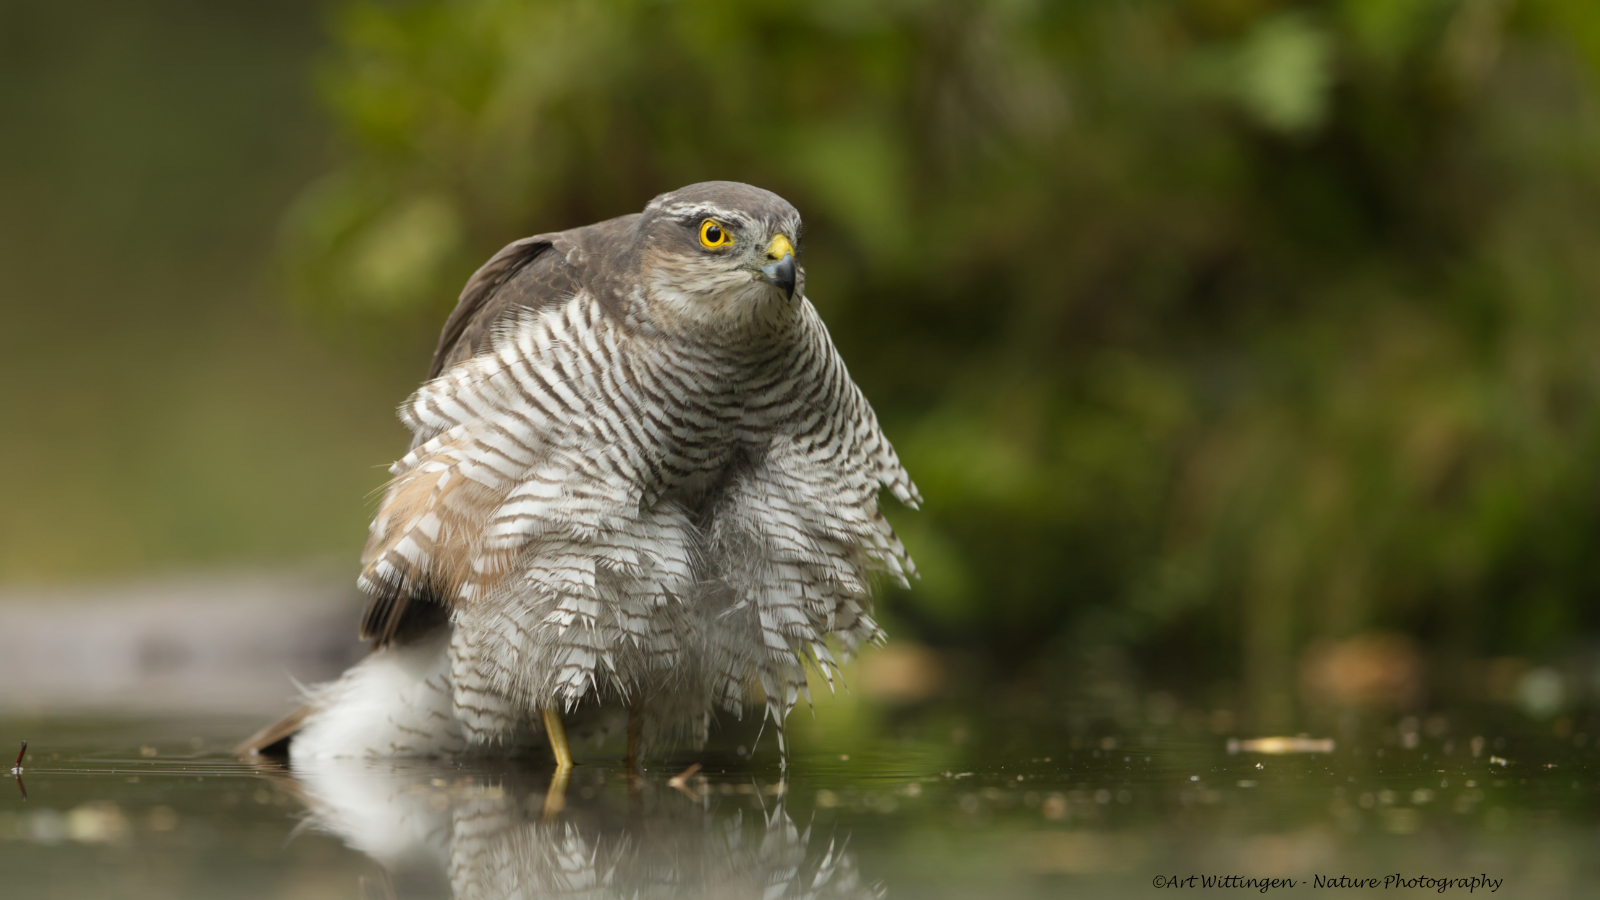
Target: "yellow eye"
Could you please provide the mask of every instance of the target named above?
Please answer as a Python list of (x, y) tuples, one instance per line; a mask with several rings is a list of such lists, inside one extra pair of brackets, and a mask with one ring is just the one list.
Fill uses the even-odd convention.
[(708, 249), (716, 249), (727, 246), (733, 243), (731, 236), (717, 221), (708, 218), (702, 222), (700, 229), (700, 240), (703, 246)]

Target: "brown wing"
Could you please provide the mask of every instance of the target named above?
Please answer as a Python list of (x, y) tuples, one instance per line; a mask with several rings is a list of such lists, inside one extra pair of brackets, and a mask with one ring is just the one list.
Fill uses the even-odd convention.
[(521, 306), (536, 308), (554, 300), (558, 291), (538, 290), (565, 266), (552, 251), (554, 235), (538, 235), (514, 242), (497, 253), (470, 277), (455, 308), (445, 322), (427, 376), (430, 381), (452, 365), (473, 355), (494, 323), (510, 309)]
[[(638, 216), (631, 215), (576, 229), (528, 237), (506, 246), (473, 274), (464, 288), (457, 305), (445, 323), (428, 374), (429, 380), (485, 350), (498, 323), (515, 310), (540, 310), (563, 303), (589, 283), (593, 259), (607, 259), (607, 253)], [(446, 622), (446, 602), (435, 586), (424, 579), (410, 584), (383, 587), (370, 596), (361, 620), (361, 637), (378, 647), (410, 640)], [(363, 560), (369, 562), (375, 549), (369, 546)]]
[(622, 235), (639, 217), (635, 214), (568, 231), (530, 236), (507, 245), (473, 274), (464, 288), (457, 305), (445, 323), (427, 376), (430, 381), (452, 366), (483, 351), (494, 327), (510, 311), (521, 309), (536, 310), (564, 301), (592, 279), (592, 258), (604, 259)]

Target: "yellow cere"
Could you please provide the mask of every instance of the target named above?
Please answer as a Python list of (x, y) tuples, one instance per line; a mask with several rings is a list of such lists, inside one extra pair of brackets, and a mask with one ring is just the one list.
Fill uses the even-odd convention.
[(708, 218), (702, 222), (700, 229), (700, 239), (703, 246), (708, 249), (718, 249), (733, 244), (732, 235), (716, 220)]
[(786, 236), (779, 234), (774, 236), (769, 245), (767, 253), (768, 258), (774, 260), (781, 260), (783, 257), (793, 255), (794, 251), (791, 243)]

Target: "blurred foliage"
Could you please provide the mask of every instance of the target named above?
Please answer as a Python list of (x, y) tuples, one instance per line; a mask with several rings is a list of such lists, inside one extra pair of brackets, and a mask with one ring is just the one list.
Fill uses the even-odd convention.
[(938, 644), (980, 649), (1011, 667), (1052, 667), (1075, 645), (1131, 646), (1175, 678), (1239, 675), (1269, 719), (1287, 703), (1299, 646), (1378, 629), (1407, 631), (1449, 654), (1538, 653), (1600, 625), (1599, 543), (1600, 255), (1600, 7), (1582, 0), (1224, 0), (970, 3), (963, 0), (823, 0), (807, 4), (732, 4), (707, 0), (345, 0), (333, 18), (337, 46), (320, 71), (320, 87), (342, 133), (340, 162), (297, 200), (286, 227), (286, 258), (301, 304), (334, 322), (436, 324), (475, 265), (512, 238), (637, 211), (653, 194), (707, 178), (748, 181), (784, 194), (806, 215), (811, 296), (929, 500), (923, 515), (892, 514), (926, 573), (920, 586), (885, 601), (896, 626)]
[(360, 499), (386, 477), (381, 467), (404, 445), (390, 410), (416, 376), (409, 366), (402, 378), (339, 351), (295, 325), (274, 288), (277, 231), (287, 200), (317, 172), (328, 140), (305, 75), (319, 49), (319, 8), (313, 0), (257, 5), (182, 0), (9, 0), (0, 3), (0, 383), (0, 469), (11, 475), (0, 520), (0, 584), (103, 577), (168, 566), (271, 564), (327, 554), (350, 561), (362, 546), (368, 509)]

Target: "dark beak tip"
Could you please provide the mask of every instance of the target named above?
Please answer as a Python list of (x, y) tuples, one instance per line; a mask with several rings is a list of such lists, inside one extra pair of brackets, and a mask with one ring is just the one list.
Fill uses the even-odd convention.
[(793, 255), (786, 255), (781, 259), (762, 268), (762, 273), (770, 283), (784, 290), (787, 297), (792, 298), (796, 283), (796, 276), (795, 261)]

